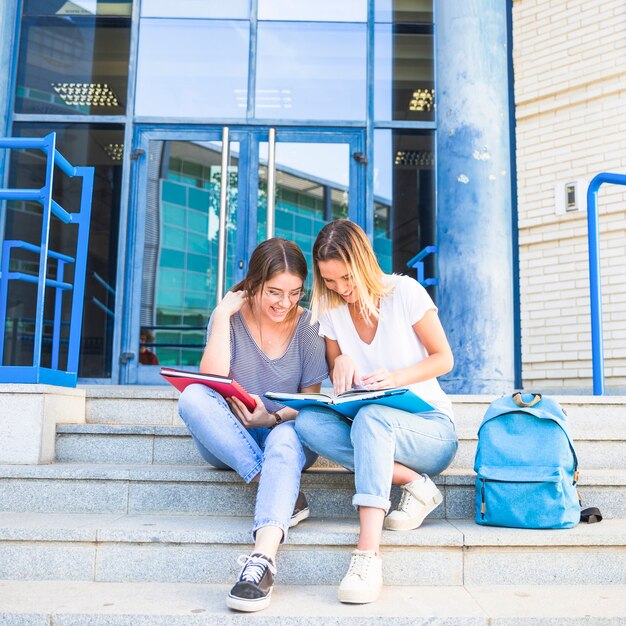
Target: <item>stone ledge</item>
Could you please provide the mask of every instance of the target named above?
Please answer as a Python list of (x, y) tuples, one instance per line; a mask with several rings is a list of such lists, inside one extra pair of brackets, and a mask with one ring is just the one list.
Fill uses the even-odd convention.
[(45, 385), (2, 384), (0, 388), (0, 440), (3, 444), (0, 449), (0, 463), (25, 464), (52, 463), (55, 459), (56, 424), (60, 422), (85, 423), (85, 390)]

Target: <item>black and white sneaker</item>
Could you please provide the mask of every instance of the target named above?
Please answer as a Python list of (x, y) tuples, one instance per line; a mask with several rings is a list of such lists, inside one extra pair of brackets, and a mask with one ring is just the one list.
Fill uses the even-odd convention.
[(310, 516), (310, 509), (304, 493), (300, 491), (298, 495), (290, 521), (289, 526), (290, 528), (294, 527), (302, 521), (306, 519)]
[(271, 596), (276, 569), (272, 559), (260, 553), (254, 553), (250, 555), (242, 555), (238, 558), (238, 562), (242, 569), (235, 584), (228, 594), (227, 601), (227, 606), (238, 611), (253, 612), (267, 608), (271, 601)]

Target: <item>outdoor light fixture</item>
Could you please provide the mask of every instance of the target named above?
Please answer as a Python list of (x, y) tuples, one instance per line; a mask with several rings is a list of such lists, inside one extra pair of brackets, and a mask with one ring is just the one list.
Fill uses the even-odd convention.
[(84, 106), (95, 107), (99, 106), (110, 107), (116, 107), (120, 105), (117, 96), (106, 83), (51, 83), (52, 88), (65, 104), (72, 106)]
[(395, 156), (394, 163), (397, 166), (415, 166), (432, 167), (434, 164), (434, 156), (432, 151), (407, 150), (409, 151), (398, 151)]
[(110, 143), (103, 146), (105, 153), (110, 157), (112, 161), (121, 161), (123, 156), (124, 148), (124, 143)]
[(409, 105), (409, 111), (418, 112), (431, 111), (434, 105), (434, 96), (435, 92), (434, 88), (420, 89), (415, 90), (412, 95)]

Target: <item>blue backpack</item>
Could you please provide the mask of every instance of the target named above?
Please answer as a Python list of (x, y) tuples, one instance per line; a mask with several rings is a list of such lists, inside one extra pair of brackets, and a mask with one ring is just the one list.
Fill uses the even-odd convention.
[[(515, 394), (496, 399), (488, 408), (478, 432), (478, 443), (474, 468), (476, 472), (476, 523), (486, 525), (525, 528), (571, 528), (581, 520), (581, 509), (576, 487), (578, 476), (578, 463), (564, 410), (555, 400), (536, 394)], [(599, 510), (595, 519), (584, 521), (601, 521)]]

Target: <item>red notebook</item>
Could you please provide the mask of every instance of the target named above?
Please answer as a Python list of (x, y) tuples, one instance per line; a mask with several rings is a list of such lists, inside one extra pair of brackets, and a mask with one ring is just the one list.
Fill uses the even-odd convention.
[(197, 372), (193, 372), (166, 367), (162, 367), (160, 373), (168, 382), (181, 392), (190, 384), (203, 384), (213, 389), (225, 398), (235, 397), (242, 401), (248, 410), (253, 411), (256, 407), (256, 401), (233, 379), (221, 376)]

